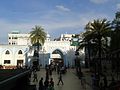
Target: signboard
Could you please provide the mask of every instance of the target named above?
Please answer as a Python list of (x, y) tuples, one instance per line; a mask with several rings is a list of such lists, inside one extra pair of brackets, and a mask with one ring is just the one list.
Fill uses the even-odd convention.
[(79, 46), (79, 42), (75, 41), (73, 41), (71, 45), (72, 46)]
[(71, 46), (79, 46), (78, 38), (73, 38), (71, 42)]

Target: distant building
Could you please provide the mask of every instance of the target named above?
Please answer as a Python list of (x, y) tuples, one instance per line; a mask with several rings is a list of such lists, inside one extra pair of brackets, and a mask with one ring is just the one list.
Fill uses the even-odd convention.
[(18, 31), (12, 31), (12, 32), (8, 34), (8, 44), (11, 45), (30, 45), (31, 44), (30, 41), (30, 37), (29, 39), (30, 34), (23, 34)]
[(76, 35), (74, 34), (61, 34), (60, 41), (70, 41), (72, 38), (72, 36)]

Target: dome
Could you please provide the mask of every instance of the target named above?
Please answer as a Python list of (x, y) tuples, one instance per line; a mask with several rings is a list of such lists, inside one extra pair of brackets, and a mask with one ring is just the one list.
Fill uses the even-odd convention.
[(50, 38), (50, 36), (47, 32), (47, 38)]

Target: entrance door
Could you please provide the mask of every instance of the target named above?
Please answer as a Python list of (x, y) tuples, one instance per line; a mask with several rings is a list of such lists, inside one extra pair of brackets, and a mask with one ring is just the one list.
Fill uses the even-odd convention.
[(17, 65), (18, 67), (22, 67), (23, 65), (23, 60), (17, 60)]

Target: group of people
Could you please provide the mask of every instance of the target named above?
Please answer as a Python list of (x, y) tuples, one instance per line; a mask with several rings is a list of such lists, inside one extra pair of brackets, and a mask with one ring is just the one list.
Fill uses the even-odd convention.
[[(51, 66), (53, 65), (48, 65), (50, 66), (46, 66), (46, 79), (49, 79), (49, 76), (52, 77), (52, 72), (54, 69), (53, 70)], [(59, 72), (57, 72), (59, 76), (58, 79), (59, 79), (57, 84), (58, 86), (61, 81), (62, 85), (64, 84), (62, 78), (62, 69), (59, 69)]]
[(54, 90), (54, 83), (53, 78), (50, 78), (50, 82), (49, 79), (46, 78), (44, 82), (43, 83), (43, 78), (42, 76), (39, 82), (39, 90)]
[[(54, 81), (52, 77), (52, 74), (53, 70), (54, 70), (52, 65), (46, 65), (45, 70), (46, 70), (45, 81), (44, 81), (42, 76), (39, 82), (39, 90), (54, 90)], [(57, 86), (58, 85), (61, 83), (63, 86), (64, 84), (62, 78), (62, 73), (60, 70), (59, 72), (58, 76), (59, 74)]]

